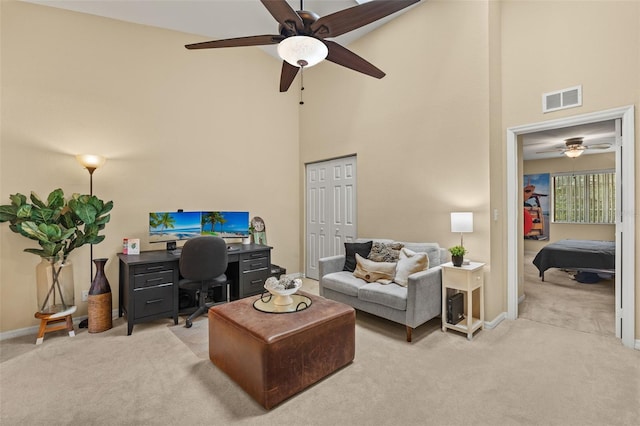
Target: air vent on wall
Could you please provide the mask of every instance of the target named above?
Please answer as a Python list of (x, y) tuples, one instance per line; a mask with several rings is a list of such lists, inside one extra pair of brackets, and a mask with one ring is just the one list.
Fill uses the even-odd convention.
[(543, 113), (580, 106), (582, 105), (582, 86), (577, 86), (552, 92), (544, 93), (542, 96), (542, 101)]

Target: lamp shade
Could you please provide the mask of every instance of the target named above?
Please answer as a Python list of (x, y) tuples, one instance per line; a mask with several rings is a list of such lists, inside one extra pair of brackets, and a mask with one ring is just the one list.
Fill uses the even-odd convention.
[(100, 167), (104, 164), (106, 160), (103, 156), (99, 155), (89, 154), (81, 154), (76, 156), (76, 161), (84, 167), (91, 170), (94, 170)]
[(469, 233), (473, 231), (473, 212), (451, 212), (451, 232)]
[(278, 45), (277, 50), (280, 57), (291, 65), (298, 67), (310, 67), (317, 64), (326, 58), (328, 54), (328, 48), (323, 42), (313, 37), (307, 36), (294, 36), (283, 39)]

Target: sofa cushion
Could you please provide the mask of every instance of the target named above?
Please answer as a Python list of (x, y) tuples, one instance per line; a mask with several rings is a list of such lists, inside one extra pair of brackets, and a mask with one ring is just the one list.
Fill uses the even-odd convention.
[(352, 273), (347, 271), (340, 271), (338, 272), (331, 273), (322, 277), (322, 287), (354, 297), (358, 297), (358, 289), (367, 284), (364, 280), (354, 277)]
[(369, 283), (360, 287), (358, 291), (358, 298), (363, 301), (379, 304), (390, 308), (405, 311), (407, 306), (407, 288), (393, 283), (386, 285), (382, 284), (375, 282), (377, 283)]
[(388, 243), (374, 241), (369, 254), (367, 258), (376, 262), (397, 262), (399, 257), (399, 252), (402, 248), (404, 244), (396, 242)]
[(369, 255), (373, 242), (371, 241), (367, 241), (369, 242), (344, 243), (345, 247), (345, 263), (343, 269), (345, 271), (354, 272), (356, 265), (355, 254), (357, 253), (361, 256), (365, 258)]
[(407, 248), (403, 248), (400, 252), (399, 259), (396, 266), (396, 271), (393, 280), (396, 284), (407, 287), (408, 283), (408, 278), (411, 274), (428, 269), (429, 265), (429, 259), (426, 253), (417, 253)]
[(356, 267), (353, 273), (355, 277), (363, 279), (368, 282), (373, 282), (382, 280), (387, 283), (391, 282), (394, 278), (396, 266), (395, 262), (376, 262), (365, 258), (356, 253), (355, 257), (356, 259)]
[(403, 242), (404, 246), (405, 247), (415, 252), (422, 252), (427, 253), (429, 260), (429, 267), (433, 267), (441, 265), (440, 256), (440, 246), (436, 243), (423, 243)]

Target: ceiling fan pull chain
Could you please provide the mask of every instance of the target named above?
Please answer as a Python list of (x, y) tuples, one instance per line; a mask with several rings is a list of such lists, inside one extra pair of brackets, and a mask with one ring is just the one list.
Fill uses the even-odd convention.
[(304, 66), (301, 66), (300, 71), (300, 100), (299, 104), (302, 105), (304, 104), (303, 98), (302, 96), (304, 88), (303, 76), (304, 74)]

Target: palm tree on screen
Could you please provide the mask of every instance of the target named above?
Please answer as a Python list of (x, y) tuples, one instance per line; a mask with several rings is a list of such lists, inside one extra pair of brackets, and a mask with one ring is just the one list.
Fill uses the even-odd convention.
[(151, 228), (159, 228), (162, 230), (169, 228), (175, 228), (175, 219), (168, 213), (164, 213), (160, 214), (156, 213), (150, 213), (150, 220), (149, 224)]

